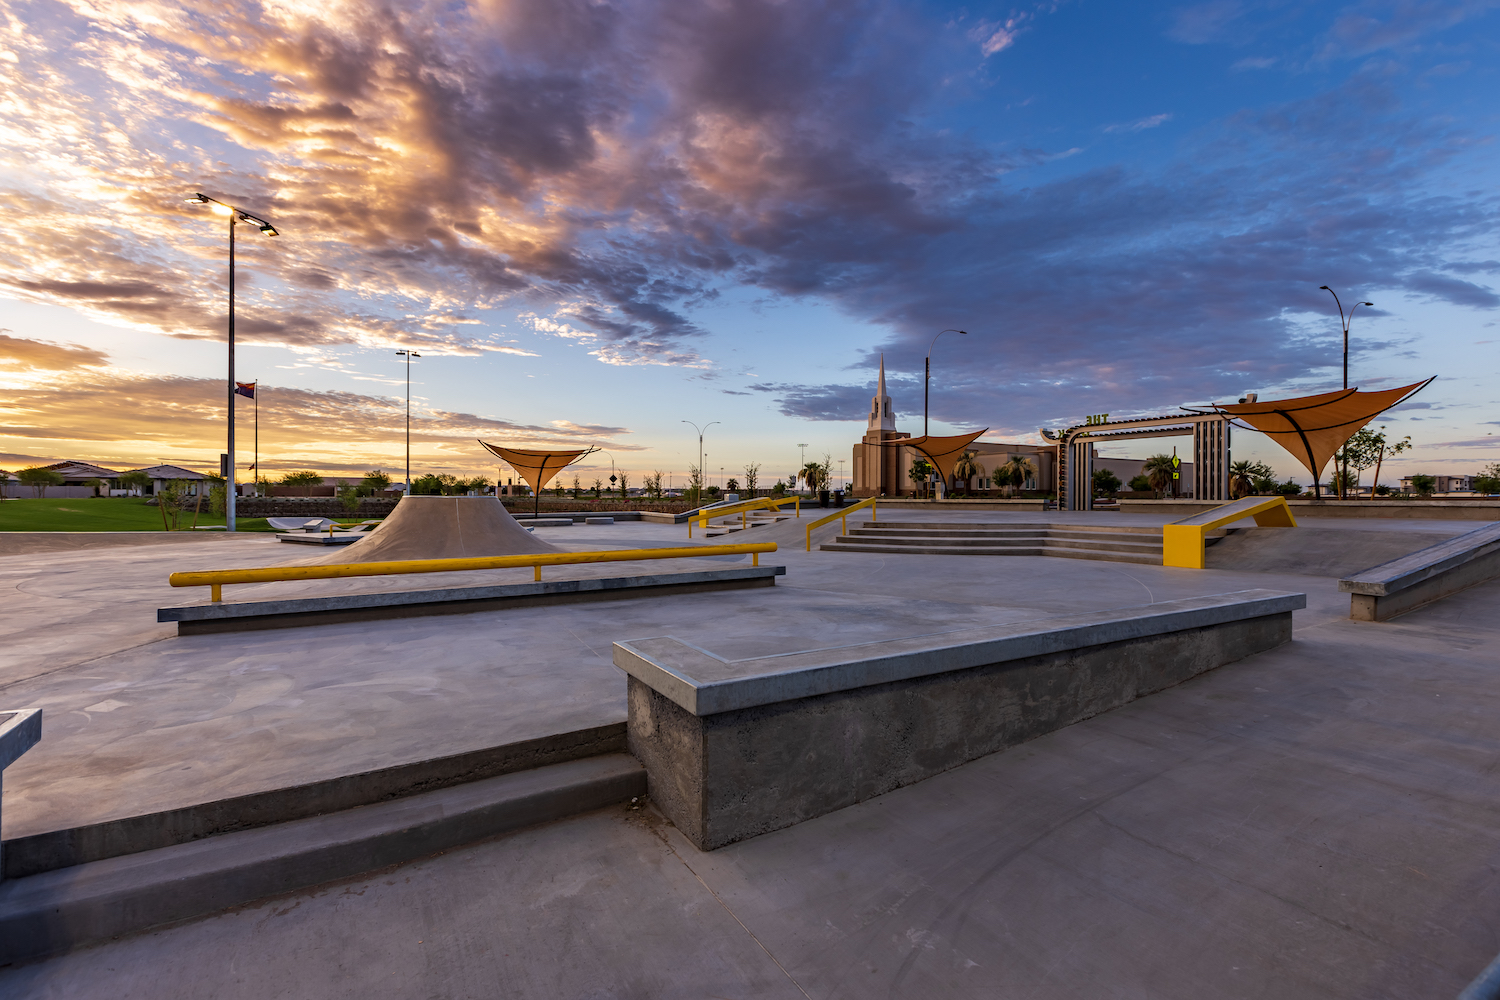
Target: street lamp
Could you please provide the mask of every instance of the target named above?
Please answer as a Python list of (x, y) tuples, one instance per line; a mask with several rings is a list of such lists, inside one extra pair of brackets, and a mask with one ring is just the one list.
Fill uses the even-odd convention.
[(397, 356), (404, 356), (406, 360), (406, 486), (405, 496), (413, 495), (410, 460), (410, 403), (411, 399), (410, 386), (410, 366), (412, 357), (422, 357), (419, 353), (408, 350), (402, 350), (395, 352)]
[(256, 226), (266, 236), (279, 236), (278, 231), (268, 222), (200, 193), (196, 193), (185, 200), (190, 203), (210, 205), (215, 213), (229, 218), (229, 259), (227, 336), (228, 344), (227, 415), (227, 451), (229, 456), (226, 480), (226, 530), (232, 532), (236, 530), (235, 445), (235, 402), (236, 388), (234, 362), (235, 273), (234, 254), (236, 225), (242, 222)]
[(967, 336), (967, 331), (956, 329), (944, 329), (935, 335), (927, 353), (924, 374), (924, 417), (923, 434), (925, 438), (928, 433), (928, 406), (930, 374), (930, 360), (931, 354), (937, 340), (943, 333), (954, 332)]
[(703, 455), (703, 440), (704, 434), (708, 428), (720, 421), (714, 421), (709, 423), (700, 428), (694, 422), (687, 420), (683, 420), (680, 422), (688, 423), (698, 431), (699, 447), (699, 461), (698, 465), (699, 475), (699, 480), (698, 495), (695, 496), (694, 502), (701, 505), (701, 500), (704, 456)]
[[(1336, 292), (1326, 285), (1322, 285), (1319, 289), (1326, 290), (1334, 297), (1340, 313), (1343, 336), (1343, 389), (1348, 389), (1349, 330), (1355, 310), (1361, 305), (1373, 307), (1373, 302), (1355, 302), (1346, 317)], [(1347, 455), (1345, 449), (1340, 449), (1342, 473), (1338, 491), (1339, 496), (1343, 499), (1345, 491), (1345, 482), (1347, 478)], [(1315, 484), (1315, 493), (1318, 485)]]

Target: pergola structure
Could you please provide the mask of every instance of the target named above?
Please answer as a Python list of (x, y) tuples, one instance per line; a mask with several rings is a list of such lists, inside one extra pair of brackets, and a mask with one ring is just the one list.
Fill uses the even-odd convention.
[(1193, 435), (1193, 494), (1195, 498), (1223, 502), (1229, 499), (1228, 469), (1229, 465), (1230, 418), (1222, 413), (1185, 412), (1180, 414), (1102, 422), (1071, 427), (1059, 433), (1042, 428), (1043, 437), (1058, 444), (1057, 480), (1060, 510), (1093, 510), (1093, 470), (1094, 448), (1098, 442), (1143, 438)]

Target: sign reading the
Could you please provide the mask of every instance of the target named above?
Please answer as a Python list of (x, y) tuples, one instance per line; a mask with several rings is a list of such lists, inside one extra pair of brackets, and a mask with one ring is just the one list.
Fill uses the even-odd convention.
[(1109, 414), (1107, 413), (1091, 415), (1086, 417), (1086, 425), (1092, 426), (1104, 424), (1108, 422)]

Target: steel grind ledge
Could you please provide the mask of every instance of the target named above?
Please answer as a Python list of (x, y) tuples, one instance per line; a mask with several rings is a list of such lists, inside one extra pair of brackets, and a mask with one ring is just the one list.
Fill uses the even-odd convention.
[(645, 771), (625, 754), (613, 754), (534, 769), (325, 815), (239, 832), (0, 882), (0, 964), (34, 960), (102, 940), (206, 914), (273, 895), (357, 875), (536, 824), (624, 802), (646, 792)]
[(807, 652), (731, 661), (670, 637), (615, 643), (614, 662), (629, 674), (627, 738), (630, 749), (647, 769), (652, 802), (701, 850), (713, 849), (843, 808), (1104, 712), (1291, 639), (1292, 613), (1307, 606), (1304, 594), (1255, 590)]

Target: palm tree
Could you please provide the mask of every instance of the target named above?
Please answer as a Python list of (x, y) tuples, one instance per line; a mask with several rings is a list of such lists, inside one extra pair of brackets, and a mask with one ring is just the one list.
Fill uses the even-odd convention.
[(1255, 464), (1249, 460), (1241, 460), (1232, 463), (1230, 467), (1231, 487), (1233, 498), (1238, 499), (1250, 495), (1254, 489), (1252, 477), (1256, 471)]
[(1144, 463), (1143, 471), (1148, 478), (1151, 488), (1160, 494), (1166, 493), (1172, 483), (1175, 470), (1172, 461), (1172, 456), (1161, 454), (1149, 457)]
[(954, 474), (956, 478), (964, 482), (964, 488), (967, 492), (972, 489), (972, 480), (976, 477), (983, 479), (986, 475), (986, 471), (983, 465), (976, 462), (977, 453), (971, 450), (966, 450), (957, 461), (954, 468)]
[(1018, 488), (1023, 487), (1027, 481), (1036, 475), (1036, 468), (1032, 461), (1024, 456), (1018, 455), (1011, 458), (1008, 464), (1012, 471), (1012, 480), (1013, 486)]
[(800, 475), (808, 490), (815, 493), (818, 489), (823, 477), (821, 464), (817, 462), (808, 462), (801, 471)]

